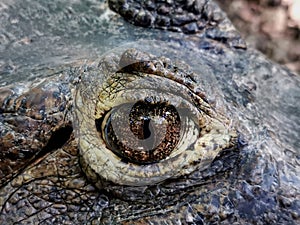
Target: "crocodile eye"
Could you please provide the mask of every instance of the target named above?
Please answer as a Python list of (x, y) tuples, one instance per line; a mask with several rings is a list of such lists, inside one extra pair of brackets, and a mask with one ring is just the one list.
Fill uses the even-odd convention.
[(98, 130), (102, 135), (107, 147), (122, 158), (137, 164), (144, 164), (158, 162), (169, 156), (176, 147), (180, 139), (181, 133), (181, 122), (179, 114), (175, 107), (167, 102), (157, 102), (153, 101), (153, 98), (149, 97), (144, 100), (140, 100), (134, 104), (127, 103), (113, 108), (106, 114), (102, 123), (98, 119), (95, 124), (99, 127)]
[(75, 91), (75, 129), (79, 144), (82, 167), (88, 178), (101, 188), (105, 180), (122, 185), (140, 186), (154, 184), (170, 178), (188, 174), (197, 169), (205, 169), (218, 154), (222, 150), (230, 147), (236, 143), (236, 131), (230, 127), (229, 120), (217, 113), (203, 97), (194, 91), (195, 87), (194, 81), (187, 78), (192, 75), (171, 64), (165, 58), (159, 59), (130, 48), (122, 56), (110, 55), (103, 59), (98, 66), (93, 67), (83, 73), (82, 78)]

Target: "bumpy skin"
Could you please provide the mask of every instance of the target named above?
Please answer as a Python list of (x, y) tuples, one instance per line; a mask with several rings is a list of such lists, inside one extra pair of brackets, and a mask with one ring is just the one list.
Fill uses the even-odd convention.
[(112, 10), (116, 11), (128, 21), (139, 26), (155, 28), (189, 34), (197, 34), (198, 37), (206, 37), (212, 39), (219, 40), (226, 43), (231, 46), (237, 48), (246, 48), (244, 41), (240, 38), (239, 34), (235, 31), (230, 22), (225, 15), (213, 2), (205, 0), (191, 1), (123, 1), (113, 0), (108, 2)]
[[(299, 177), (299, 154), (297, 150), (297, 137), (290, 130), (299, 130), (296, 101), (300, 82), (294, 75), (269, 61), (253, 50), (247, 49), (223, 13), (210, 1), (169, 1), (165, 4), (151, 2), (151, 6), (137, 2), (109, 1), (111, 7), (136, 25), (155, 28), (166, 29), (172, 43), (168, 46), (150, 46), (170, 55), (175, 53), (182, 57), (178, 43), (184, 47), (187, 60), (190, 52), (195, 61), (189, 61), (198, 75), (193, 78), (200, 90), (206, 94), (208, 100), (214, 100), (216, 107), (232, 118), (234, 124), (247, 141), (247, 145), (240, 138), (239, 151), (231, 149), (220, 154), (207, 170), (194, 172), (176, 179), (170, 179), (158, 185), (138, 187), (113, 185), (99, 190), (86, 177), (79, 162), (78, 143), (72, 132), (74, 119), (73, 91), (78, 87), (82, 75), (88, 76), (89, 72), (98, 67), (98, 61), (64, 69), (55, 75), (37, 82), (4, 87), (0, 88), (0, 144), (1, 148), (0, 167), (1, 187), (0, 191), (1, 223), (8, 224), (70, 224), (74, 223), (91, 224), (146, 224), (298, 224), (300, 220)], [(289, 92), (282, 91), (277, 84), (276, 76), (282, 77), (281, 81), (290, 87)], [(175, 9), (185, 13), (178, 19), (173, 12), (170, 16), (166, 11)], [(272, 96), (279, 95), (282, 101), (273, 103), (266, 93)], [(166, 41), (164, 34), (153, 31), (152, 36)], [(289, 108), (291, 112), (276, 121), (276, 116), (286, 113)], [(216, 83), (204, 84), (212, 77), (218, 81)], [(163, 13), (167, 22), (161, 23)], [(184, 33), (174, 34), (173, 30)], [(112, 25), (120, 23), (112, 20)], [(286, 118), (294, 118), (292, 122)], [(266, 103), (271, 104), (265, 109)], [(198, 28), (203, 23), (203, 29)], [(171, 15), (176, 18), (175, 23)]]

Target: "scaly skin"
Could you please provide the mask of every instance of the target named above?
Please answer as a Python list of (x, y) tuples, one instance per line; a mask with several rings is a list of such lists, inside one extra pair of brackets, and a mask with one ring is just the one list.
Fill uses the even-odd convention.
[[(0, 89), (0, 148), (0, 175), (1, 179), (0, 200), (1, 211), (0, 222), (7, 224), (120, 224), (204, 224), (298, 224), (300, 219), (299, 178), (299, 155), (296, 147), (291, 140), (282, 138), (276, 127), (285, 132), (281, 123), (266, 115), (283, 114), (282, 108), (295, 104), (292, 97), (275, 105), (274, 112), (264, 108), (270, 97), (256, 98), (258, 94), (270, 86), (277, 75), (284, 77), (286, 84), (293, 80), (296, 92), (300, 82), (292, 74), (267, 60), (253, 49), (247, 49), (229, 22), (219, 9), (211, 1), (197, 1), (187, 8), (196, 21), (206, 22), (202, 31), (193, 24), (185, 22), (178, 29), (156, 22), (159, 17), (152, 13), (162, 7), (158, 4), (153, 6), (150, 19), (126, 14), (126, 19), (137, 25), (168, 30), (171, 39), (175, 45), (150, 45), (154, 49), (158, 49), (169, 57), (182, 54), (175, 44), (180, 43), (184, 46), (185, 60), (189, 59), (189, 51), (195, 60), (187, 61), (196, 72), (191, 74), (191, 69), (184, 64), (164, 58), (172, 68), (178, 68), (179, 74), (163, 81), (168, 85), (168, 79), (190, 89), (205, 102), (216, 111), (216, 118), (231, 117), (230, 131), (234, 126), (240, 132), (241, 138), (222, 148), (215, 160), (205, 168), (189, 165), (195, 169), (183, 175), (169, 178), (157, 184), (136, 186), (130, 185), (118, 185), (86, 169), (79, 143), (81, 135), (79, 129), (85, 130), (76, 114), (77, 110), (84, 112), (90, 110), (94, 111), (97, 104), (97, 97), (90, 90), (94, 88), (101, 90), (99, 86), (105, 77), (104, 64), (109, 68), (124, 66), (118, 55), (72, 65), (71, 69), (67, 66), (56, 75), (33, 82), (9, 85)], [(85, 105), (85, 101), (79, 104), (78, 93), (87, 96), (91, 94), (91, 102)], [(152, 71), (138, 63), (135, 69), (146, 74)], [(284, 91), (270, 89), (269, 94), (285, 95)], [(139, 3), (126, 5), (134, 14)], [(121, 8), (113, 1), (109, 1), (110, 6), (117, 11)], [(185, 3), (177, 3), (176, 9), (182, 8), (186, 16)], [(165, 74), (165, 68), (158, 68), (156, 74)], [(215, 78), (220, 83), (209, 83), (211, 77)], [(177, 36), (171, 32), (174, 31), (186, 33)], [(94, 123), (94, 118), (86, 118), (90, 123)], [(151, 61), (158, 62), (160, 58), (154, 57)], [(164, 6), (169, 10), (173, 3)], [(157, 38), (165, 39), (154, 32)], [(211, 18), (220, 18), (213, 22)], [(242, 140), (247, 139), (247, 146)], [(201, 8), (195, 10), (194, 5)]]

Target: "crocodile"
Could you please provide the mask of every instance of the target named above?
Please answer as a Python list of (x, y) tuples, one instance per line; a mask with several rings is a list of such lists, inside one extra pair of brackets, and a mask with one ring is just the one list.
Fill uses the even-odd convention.
[(299, 121), (300, 80), (299, 76), (269, 60), (259, 52), (247, 46), (226, 16), (212, 0), (181, 1), (150, 1), (114, 0), (104, 1), (88, 0), (63, 2), (56, 0), (49, 2), (40, 1), (2, 2), (1, 7), (1, 33), (0, 140), (0, 224), (237, 224), (298, 224), (300, 220), (300, 186)]

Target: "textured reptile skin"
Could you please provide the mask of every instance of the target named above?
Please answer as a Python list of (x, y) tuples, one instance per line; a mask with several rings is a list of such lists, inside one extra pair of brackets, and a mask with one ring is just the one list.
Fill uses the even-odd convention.
[[(3, 61), (6, 67), (1, 67), (1, 74), (8, 74), (0, 88), (0, 224), (197, 224), (298, 224), (300, 219), (299, 178), (299, 109), (298, 105), (300, 81), (298, 77), (270, 61), (254, 50), (247, 47), (223, 12), (211, 1), (114, 1), (102, 2), (85, 0), (65, 3), (54, 1), (50, 3), (23, 1), (19, 3), (2, 5), (3, 29), (7, 35), (3, 35)], [(81, 126), (83, 118), (95, 128), (95, 119), (102, 114), (94, 114), (97, 104), (101, 106), (98, 94), (112, 71), (137, 76), (156, 76), (167, 89), (170, 82), (175, 82), (184, 97), (194, 95), (202, 101), (198, 107), (212, 118), (219, 118), (228, 128), (230, 136), (236, 137), (235, 129), (240, 137), (226, 140), (226, 144), (222, 145), (204, 168), (196, 161), (183, 167), (187, 172), (168, 177), (158, 183), (135, 185), (125, 178), (120, 184), (94, 170), (84, 156), (80, 141), (83, 136), (100, 140), (99, 136), (89, 136), (91, 130)], [(120, 58), (128, 46), (101, 55), (108, 50), (123, 44), (123, 39), (138, 42), (128, 47), (136, 53), (133, 57), (120, 62)], [(51, 58), (57, 51), (74, 58), (70, 66), (69, 60), (51, 62)], [(153, 54), (149, 59), (141, 60), (138, 52), (131, 47)], [(32, 38), (30, 45), (24, 40), (17, 42), (19, 33)], [(42, 69), (39, 61), (35, 56), (34, 51), (43, 62), (48, 55), (47, 67)], [(14, 17), (32, 21), (32, 27), (27, 27), (29, 23), (15, 22)], [(116, 169), (122, 172), (122, 168), (112, 166), (104, 172), (111, 173)], [(30, 59), (18, 58), (18, 54), (31, 55)], [(211, 144), (219, 143), (219, 139), (208, 139)], [(22, 81), (9, 82), (15, 75)], [(122, 16), (127, 21), (140, 27), (132, 26), (123, 21)], [(97, 43), (99, 36), (107, 43)], [(118, 15), (107, 10), (109, 5)], [(45, 41), (50, 44), (46, 49), (42, 45)], [(79, 46), (79, 55), (72, 47)], [(46, 23), (49, 31), (43, 33)], [(132, 64), (124, 71), (119, 69)], [(79, 117), (77, 111), (87, 116)], [(22, 4), (30, 5), (27, 10)], [(145, 68), (149, 62), (154, 65)], [(174, 161), (174, 168), (180, 166)], [(148, 164), (148, 170), (154, 169)], [(207, 134), (213, 131), (208, 129)]]

